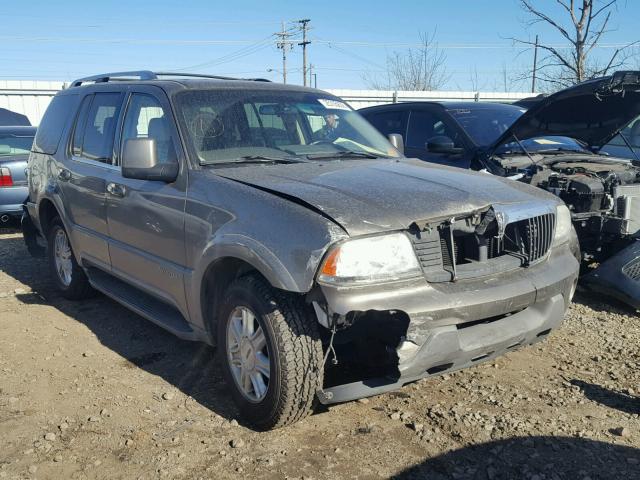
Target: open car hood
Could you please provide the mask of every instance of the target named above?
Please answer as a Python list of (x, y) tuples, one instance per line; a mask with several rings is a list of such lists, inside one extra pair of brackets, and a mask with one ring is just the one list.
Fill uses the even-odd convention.
[(630, 122), (640, 114), (640, 71), (621, 71), (609, 76), (587, 81), (542, 98), (537, 101), (505, 131), (493, 145), (491, 151), (495, 150), (502, 145), (513, 141), (513, 134), (520, 140), (544, 136), (564, 136), (583, 141), (591, 147), (601, 147), (606, 144), (614, 137)]

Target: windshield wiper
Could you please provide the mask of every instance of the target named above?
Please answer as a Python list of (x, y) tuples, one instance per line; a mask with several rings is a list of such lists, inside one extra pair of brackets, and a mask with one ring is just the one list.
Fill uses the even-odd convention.
[(343, 151), (339, 151), (331, 153), (315, 154), (306, 155), (306, 158), (310, 160), (316, 160), (338, 158), (366, 158), (370, 159), (383, 158), (388, 158), (388, 157), (365, 152), (360, 152), (348, 150)]
[(247, 155), (234, 160), (219, 162), (216, 161), (203, 163), (206, 165), (215, 165), (248, 164), (282, 164), (305, 163), (305, 160), (288, 157), (275, 157), (260, 155)]

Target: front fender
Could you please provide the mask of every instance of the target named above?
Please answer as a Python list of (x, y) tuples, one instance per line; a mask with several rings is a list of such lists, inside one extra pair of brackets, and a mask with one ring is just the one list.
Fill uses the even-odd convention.
[[(242, 234), (228, 233), (213, 237), (204, 250), (199, 268), (200, 272), (195, 277), (202, 279), (209, 266), (218, 260), (229, 257), (241, 260), (252, 266), (262, 274), (275, 288), (295, 292), (307, 292), (311, 287), (312, 278), (305, 281), (303, 275), (293, 275), (273, 251), (263, 244), (254, 239)], [(317, 262), (313, 257), (308, 260), (316, 265), (323, 252), (320, 252)]]

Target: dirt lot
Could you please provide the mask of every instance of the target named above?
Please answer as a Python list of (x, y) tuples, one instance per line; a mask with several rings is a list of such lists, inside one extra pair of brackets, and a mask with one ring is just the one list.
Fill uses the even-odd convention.
[(326, 409), (291, 427), (261, 434), (237, 424), (235, 411), (210, 348), (178, 340), (103, 296), (80, 303), (67, 302), (52, 291), (43, 262), (29, 257), (18, 233), (0, 232), (0, 478), (218, 478), (347, 479), (351, 478), (508, 479), (640, 479), (640, 317), (624, 307), (580, 292), (563, 328), (543, 344), (512, 353), (492, 363), (409, 386), (398, 392)]

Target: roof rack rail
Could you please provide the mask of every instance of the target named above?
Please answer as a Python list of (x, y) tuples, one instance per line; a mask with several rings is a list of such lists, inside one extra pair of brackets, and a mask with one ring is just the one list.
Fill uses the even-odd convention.
[(100, 74), (82, 78), (75, 80), (71, 83), (70, 87), (77, 87), (89, 82), (98, 83), (105, 83), (114, 80), (129, 80), (133, 79), (140, 80), (155, 80), (159, 77), (182, 77), (205, 78), (223, 80), (242, 80), (253, 81), (270, 82), (270, 80), (261, 78), (236, 78), (223, 76), (203, 74), (184, 73), (176, 72), (154, 72), (145, 70), (137, 71), (116, 72)]
[(157, 79), (156, 74), (151, 71), (144, 70), (140, 71), (115, 72), (100, 74), (81, 78), (73, 81), (70, 86), (73, 87), (77, 87), (89, 82), (100, 83), (108, 82), (113, 79), (113, 80), (120, 79), (124, 80), (129, 79), (150, 80)]

